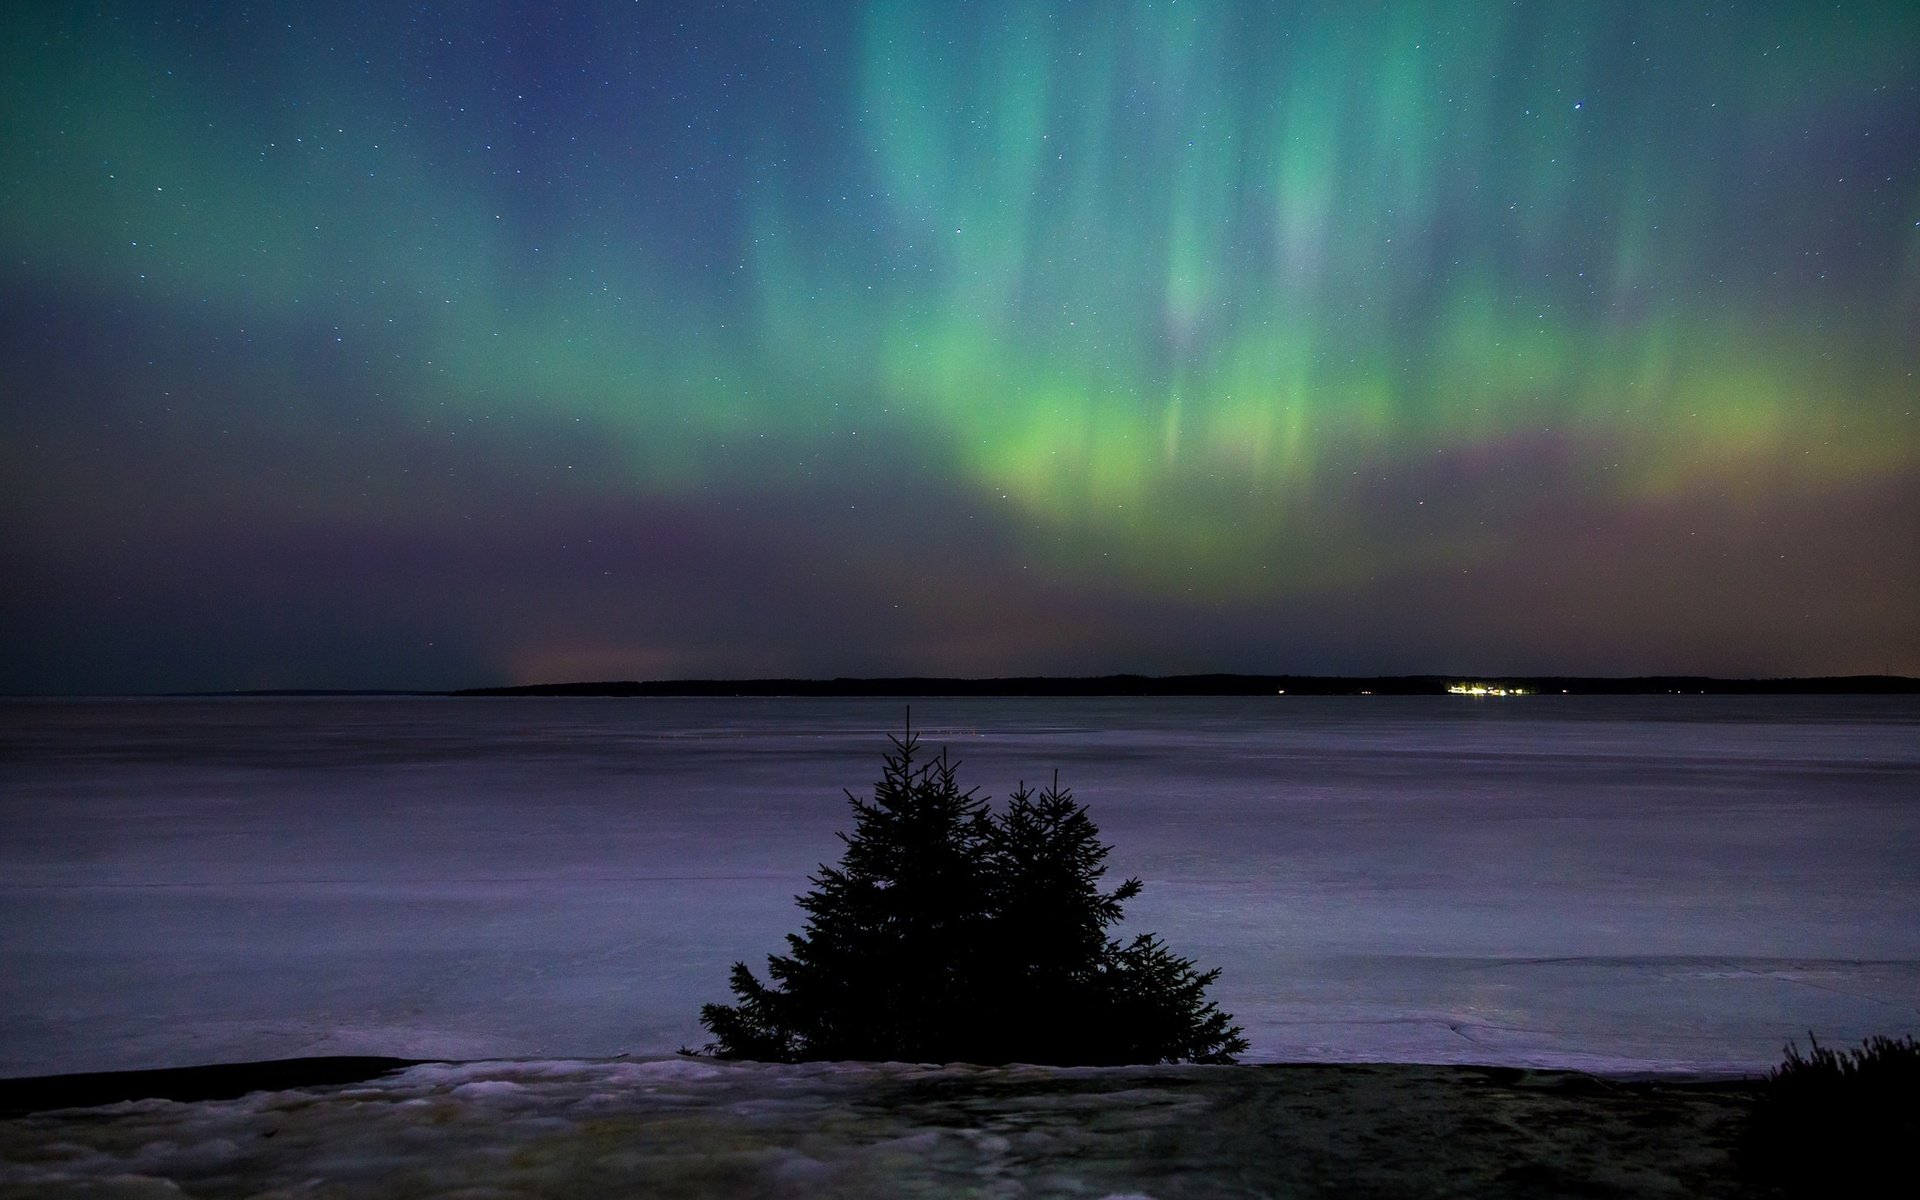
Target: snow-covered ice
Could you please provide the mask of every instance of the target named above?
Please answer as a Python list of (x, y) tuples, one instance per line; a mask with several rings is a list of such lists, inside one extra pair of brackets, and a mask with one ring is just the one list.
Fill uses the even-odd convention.
[[(1760, 1068), (1809, 1028), (1836, 1042), (1920, 1026), (1920, 702), (1908, 697), (1541, 697), (1516, 700), (1267, 697), (1181, 700), (917, 700), (915, 725), (962, 760), (962, 780), (996, 796), (1060, 770), (1112, 843), (1114, 872), (1147, 880), (1131, 922), (1223, 973), (1215, 994), (1245, 1025), (1255, 1060), (1487, 1062), (1622, 1070)], [(0, 703), (0, 1076), (325, 1054), (463, 1058), (657, 1055), (700, 1042), (699, 1004), (724, 998), (728, 963), (761, 961), (799, 921), (792, 900), (848, 823), (842, 788), (865, 789), (903, 709), (896, 701), (255, 699)]]

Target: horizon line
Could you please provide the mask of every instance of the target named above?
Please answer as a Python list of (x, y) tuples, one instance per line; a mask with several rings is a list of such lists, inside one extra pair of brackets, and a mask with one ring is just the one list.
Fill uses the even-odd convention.
[(1450, 684), (1500, 688), (1525, 694), (1920, 694), (1920, 677), (1880, 673), (1796, 676), (1720, 676), (1696, 674), (1595, 675), (1486, 673), (1334, 674), (1202, 672), (1159, 675), (1119, 672), (1094, 675), (1009, 675), (771, 676), (567, 681), (450, 688), (273, 688), (178, 690), (160, 692), (8, 694), (6, 700), (420, 697), (434, 698), (591, 697), (609, 698), (762, 696), (828, 697), (893, 696), (1243, 696), (1295, 693), (1305, 695), (1445, 695)]

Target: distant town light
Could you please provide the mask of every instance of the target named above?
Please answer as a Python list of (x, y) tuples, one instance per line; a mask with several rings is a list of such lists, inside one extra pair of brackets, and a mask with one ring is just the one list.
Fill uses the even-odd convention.
[(1447, 690), (1449, 694), (1483, 697), (1499, 697), (1530, 695), (1524, 688), (1482, 683), (1456, 683), (1448, 686)]

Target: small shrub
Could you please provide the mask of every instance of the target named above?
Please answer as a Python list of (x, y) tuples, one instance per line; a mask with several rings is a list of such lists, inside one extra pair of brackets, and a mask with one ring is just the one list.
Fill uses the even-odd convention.
[(1794, 1042), (1786, 1045), (1784, 1062), (1766, 1076), (1741, 1149), (1742, 1167), (1756, 1188), (1792, 1196), (1910, 1196), (1920, 1191), (1913, 1169), (1913, 1149), (1920, 1144), (1920, 1047), (1911, 1036), (1897, 1039), (1880, 1035), (1865, 1040), (1859, 1050), (1838, 1051), (1822, 1045), (1809, 1033), (1810, 1051), (1803, 1055)]

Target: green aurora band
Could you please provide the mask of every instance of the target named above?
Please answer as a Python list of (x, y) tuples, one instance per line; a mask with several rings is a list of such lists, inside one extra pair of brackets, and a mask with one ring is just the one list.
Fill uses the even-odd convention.
[[(369, 9), (332, 18), (269, 5), (256, 21), (133, 5), (90, 16), (21, 4), (6, 12), (0, 237), (10, 295), (59, 294), (129, 313), (185, 313), (253, 343), (330, 331), (402, 428), (429, 432), (483, 419), (578, 432), (612, 459), (568, 487), (666, 499), (742, 483), (802, 487), (820, 445), (873, 436), (1009, 521), (1054, 576), (1231, 606), (1360, 587), (1409, 569), (1497, 558), (1507, 513), (1543, 487), (1600, 508), (1830, 496), (1914, 477), (1920, 333), (1919, 11), (1907, 5), (1759, 5), (1392, 3), (880, 3), (783, 9), (708, 32), (711, 57), (673, 56), (619, 4), (567, 6), (563, 34), (501, 50), (502, 37)], [(236, 355), (222, 387), (324, 441), (330, 422), (304, 359)], [(278, 481), (274, 503), (313, 515), (365, 505), (329, 471)], [(1437, 525), (1382, 514), (1446, 498), (1417, 491), (1437, 463), (1452, 472), (1457, 501)], [(751, 64), (726, 49), (760, 41), (792, 43)], [(37, 402), (18, 374), (12, 404)]]

